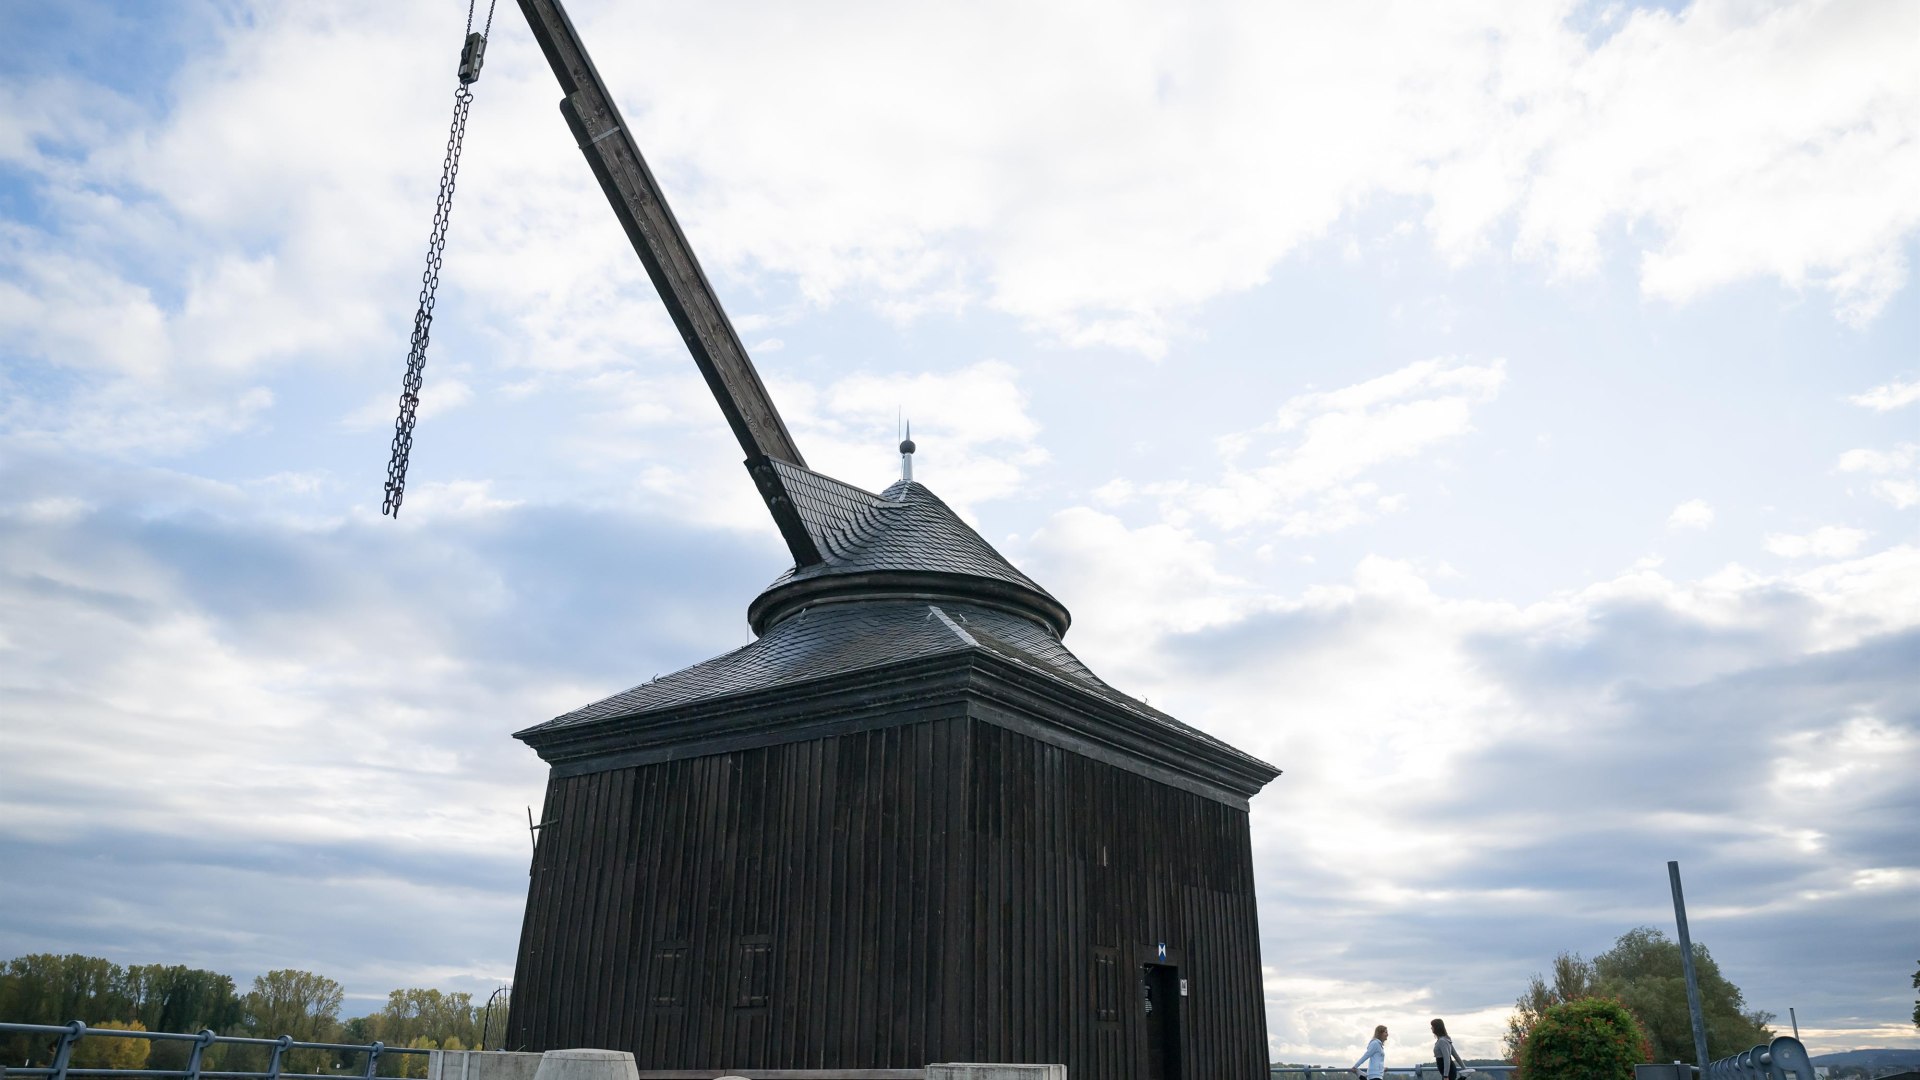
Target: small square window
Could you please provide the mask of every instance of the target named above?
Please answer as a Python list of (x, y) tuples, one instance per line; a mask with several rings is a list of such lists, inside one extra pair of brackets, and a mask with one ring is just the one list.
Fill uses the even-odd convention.
[(1117, 1022), (1119, 1018), (1119, 969), (1117, 948), (1095, 947), (1094, 952), (1093, 991), (1095, 1019), (1101, 1022)]
[(656, 1007), (676, 1007), (685, 1005), (685, 990), (688, 972), (687, 957), (688, 949), (684, 946), (668, 946), (655, 949), (652, 955), (650, 979), (650, 1001)]
[(743, 938), (737, 945), (735, 970), (736, 990), (734, 1004), (736, 1008), (755, 1008), (767, 1006), (769, 1002), (773, 960), (773, 946), (770, 938)]

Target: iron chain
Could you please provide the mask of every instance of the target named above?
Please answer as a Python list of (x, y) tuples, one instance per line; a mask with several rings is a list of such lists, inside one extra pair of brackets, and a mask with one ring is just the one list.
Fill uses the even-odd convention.
[(405, 480), (415, 426), (447, 232), (468, 115), (472, 99), (471, 83), (477, 79), (493, 14), (491, 1), (482, 33), (472, 33), (474, 4), (470, 2), (467, 23), (468, 35), (461, 55), (460, 84), (456, 90), (454, 108), (416, 313), (393, 439), (383, 502), (383, 514), (397, 517), (404, 495)]

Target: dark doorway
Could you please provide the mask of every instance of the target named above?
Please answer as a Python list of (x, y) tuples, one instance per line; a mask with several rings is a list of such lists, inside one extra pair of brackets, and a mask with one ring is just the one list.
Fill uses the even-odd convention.
[(1147, 1080), (1181, 1080), (1179, 968), (1170, 965), (1142, 964), (1142, 999), (1145, 1012), (1145, 1029), (1147, 1041)]

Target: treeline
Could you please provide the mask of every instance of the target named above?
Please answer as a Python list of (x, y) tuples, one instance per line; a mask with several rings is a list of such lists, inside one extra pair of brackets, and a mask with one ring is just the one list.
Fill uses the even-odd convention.
[[(379, 1012), (343, 1019), (344, 990), (335, 980), (314, 973), (283, 968), (257, 977), (244, 993), (228, 975), (179, 965), (119, 965), (103, 958), (80, 955), (33, 954), (13, 959), (0, 968), (0, 1022), (60, 1025), (79, 1018), (93, 1028), (191, 1033), (210, 1028), (217, 1033), (272, 1039), (287, 1034), (296, 1041), (365, 1044), (448, 1050), (481, 1048), (486, 1035), (498, 1049), (505, 1025), (507, 994), (496, 998), (489, 1025), (484, 1001), (476, 1004), (469, 993), (420, 988), (394, 989)], [(173, 1041), (102, 1037), (81, 1039), (73, 1063), (77, 1067), (183, 1069), (192, 1044)], [(319, 1050), (295, 1050), (282, 1061), (283, 1072), (362, 1072), (362, 1057)], [(48, 1065), (53, 1049), (48, 1036), (0, 1035), (0, 1064), (27, 1067)], [(202, 1060), (206, 1070), (258, 1071), (267, 1067), (267, 1048), (217, 1045)], [(425, 1055), (383, 1055), (379, 1074), (392, 1077), (425, 1076)]]

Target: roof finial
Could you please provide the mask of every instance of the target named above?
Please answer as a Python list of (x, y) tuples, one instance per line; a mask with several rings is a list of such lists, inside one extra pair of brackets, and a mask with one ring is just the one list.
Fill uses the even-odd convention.
[(899, 446), (902, 459), (902, 479), (909, 481), (913, 480), (912, 471), (912, 456), (915, 451), (916, 447), (911, 438), (911, 430), (910, 421), (905, 421), (905, 436)]

